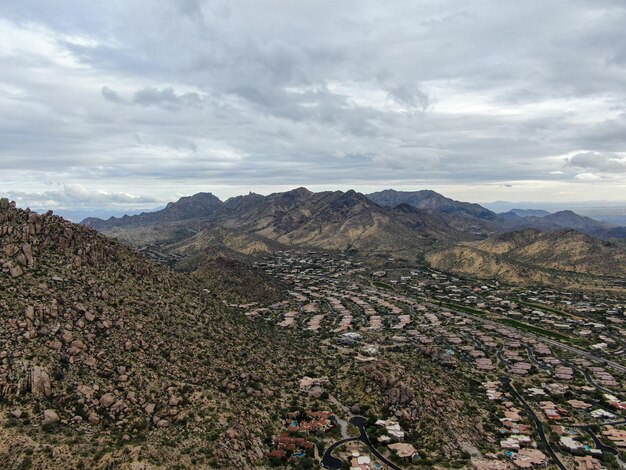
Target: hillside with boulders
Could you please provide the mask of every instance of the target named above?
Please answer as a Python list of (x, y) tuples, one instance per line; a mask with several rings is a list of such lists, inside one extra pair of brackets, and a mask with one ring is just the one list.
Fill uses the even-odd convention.
[(16, 208), (5, 199), (0, 204), (0, 312), (2, 319), (0, 326), (0, 468), (20, 467), (22, 462), (32, 462), (34, 468), (52, 468), (106, 467), (137, 462), (159, 466), (178, 460), (181, 464), (228, 468), (250, 468), (262, 462), (265, 449), (261, 440), (272, 409), (278, 409), (287, 397), (295, 363), (304, 364), (279, 336), (261, 325), (253, 326), (241, 316), (228, 311), (189, 276), (177, 274), (86, 227), (70, 223), (50, 213), (43, 215)]

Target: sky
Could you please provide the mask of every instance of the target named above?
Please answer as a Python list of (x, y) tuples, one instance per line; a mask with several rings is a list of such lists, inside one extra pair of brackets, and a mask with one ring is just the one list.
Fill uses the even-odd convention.
[(304, 186), (314, 190), (354, 189), (365, 192), (388, 188), (403, 190), (433, 189), (456, 199), (472, 201), (626, 201), (626, 3), (621, 0), (396, 0), (387, 2), (358, 0), (300, 2), (291, 0), (147, 0), (86, 2), (82, 0), (0, 0), (0, 192), (24, 206), (53, 209), (123, 211), (160, 206), (181, 196), (206, 190), (224, 198), (253, 191), (264, 194)]

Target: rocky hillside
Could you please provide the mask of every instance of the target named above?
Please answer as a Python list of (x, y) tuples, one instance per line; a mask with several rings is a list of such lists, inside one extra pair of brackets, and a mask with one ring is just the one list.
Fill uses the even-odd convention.
[(494, 278), (517, 284), (550, 283), (564, 282), (565, 278), (581, 274), (594, 277), (623, 277), (626, 273), (626, 251), (618, 245), (591, 237), (572, 230), (566, 229), (545, 233), (532, 228), (520, 231), (497, 235), (482, 241), (463, 244), (429, 254), (427, 260), (435, 268), (480, 278)]
[(15, 207), (6, 200), (0, 201), (0, 311), (3, 319), (0, 326), (0, 468), (78, 468), (84, 466), (109, 468), (141, 462), (144, 468), (178, 462), (182, 465), (218, 468), (262, 468), (266, 446), (261, 440), (272, 424), (271, 413), (289, 399), (298, 369), (306, 365), (306, 342), (296, 351), (281, 337), (264, 325), (253, 325), (245, 318), (227, 311), (190, 276), (177, 274), (86, 227), (75, 225), (51, 214), (41, 215)]
[(186, 256), (177, 261), (173, 265), (176, 270), (189, 273), (215, 296), (226, 302), (243, 304), (253, 302), (274, 303), (286, 299), (288, 289), (278, 281), (270, 278), (261, 270), (251, 265), (248, 260), (243, 258), (231, 250), (207, 249), (194, 256)]

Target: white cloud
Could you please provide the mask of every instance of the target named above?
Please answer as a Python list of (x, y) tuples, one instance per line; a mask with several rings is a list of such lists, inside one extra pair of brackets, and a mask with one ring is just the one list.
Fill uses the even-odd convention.
[(597, 181), (602, 179), (602, 177), (594, 174), (592, 173), (580, 173), (574, 176), (575, 179), (583, 181)]
[[(601, 178), (606, 188), (622, 188), (626, 181), (626, 91), (623, 84), (626, 50), (626, 11), (622, 2), (569, 0), (482, 3), (453, 0), (390, 3), (383, 8), (373, 0), (297, 2), (192, 1), (144, 0), (123, 3), (103, 2), (21, 0), (0, 5), (0, 183), (10, 191), (31, 194), (46, 181), (77, 183), (121, 194), (128, 188), (162, 201), (190, 187), (207, 190), (217, 187), (361, 186), (484, 187), (496, 200), (501, 191), (534, 192), (528, 181), (570, 184), (574, 195), (582, 182)], [(105, 197), (99, 204), (115, 204)], [(81, 205), (81, 194), (71, 196)], [(516, 187), (499, 186), (504, 180)]]
[(111, 192), (100, 190), (91, 190), (80, 184), (64, 184), (61, 189), (41, 192), (39, 193), (15, 192), (11, 191), (6, 193), (5, 196), (20, 203), (39, 208), (43, 207), (54, 209), (78, 208), (83, 207), (91, 208), (98, 207), (113, 207), (118, 206), (126, 208), (143, 207), (147, 205), (153, 205), (159, 202), (154, 197), (134, 195), (124, 192)]

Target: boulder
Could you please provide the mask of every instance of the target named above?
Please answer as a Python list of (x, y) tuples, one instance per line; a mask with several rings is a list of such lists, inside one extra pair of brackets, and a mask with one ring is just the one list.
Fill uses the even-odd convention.
[(120, 399), (121, 400), (118, 400), (109, 408), (113, 411), (117, 412), (122, 410), (125, 406), (124, 401)]
[(42, 423), (44, 425), (49, 425), (57, 422), (60, 421), (60, 418), (56, 411), (55, 411), (51, 409), (48, 409), (43, 412)]
[(33, 306), (27, 306), (25, 309), (25, 315), (28, 320), (33, 321), (35, 320), (35, 311)]
[(46, 369), (38, 366), (34, 366), (31, 371), (31, 392), (34, 396), (39, 397), (43, 396), (50, 397), (52, 390), (50, 377)]
[(9, 269), (9, 273), (11, 277), (18, 277), (22, 275), (23, 275), (23, 271), (21, 267), (18, 265), (14, 266), (10, 266)]
[(100, 404), (106, 408), (108, 408), (112, 406), (116, 401), (116, 397), (111, 393), (105, 393), (100, 399)]
[(31, 266), (33, 266), (34, 262), (34, 260), (31, 246), (28, 244), (24, 244), (22, 247), (22, 252), (24, 256), (26, 263), (26, 265)]
[(100, 423), (100, 418), (97, 414), (92, 412), (92, 413), (89, 414), (88, 419), (89, 424), (94, 425), (96, 425)]

